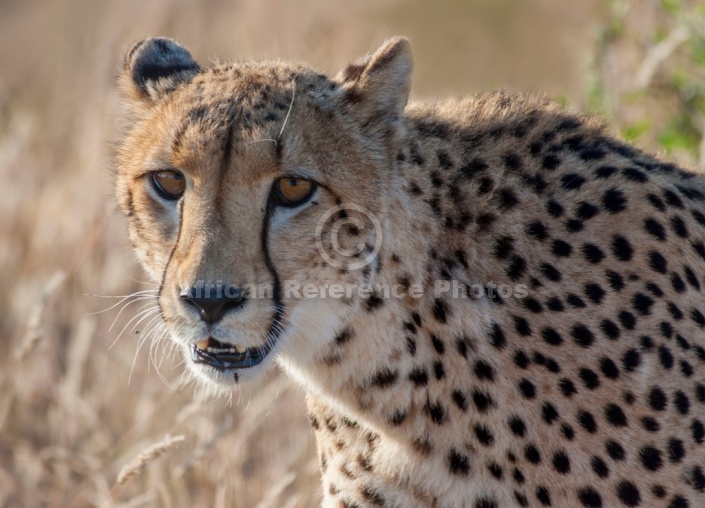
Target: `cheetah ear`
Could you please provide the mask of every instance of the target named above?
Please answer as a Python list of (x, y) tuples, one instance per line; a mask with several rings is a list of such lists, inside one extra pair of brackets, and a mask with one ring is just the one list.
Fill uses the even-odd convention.
[(337, 80), (342, 83), (342, 101), (359, 120), (364, 131), (373, 137), (392, 138), (400, 134), (404, 109), (408, 100), (411, 79), (412, 63), (410, 44), (407, 38), (395, 37), (388, 40), (374, 52), (351, 64), (338, 75)]
[(173, 40), (165, 38), (149, 38), (136, 43), (129, 49), (124, 58), (121, 75), (119, 79), (124, 98), (132, 109), (144, 110), (151, 106), (159, 99), (174, 90), (180, 83), (188, 81), (201, 70), (188, 51)]

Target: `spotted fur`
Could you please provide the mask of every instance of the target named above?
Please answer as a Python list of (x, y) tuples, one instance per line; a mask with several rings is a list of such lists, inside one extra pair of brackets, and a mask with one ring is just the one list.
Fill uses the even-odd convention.
[[(255, 347), (270, 339), (277, 344), (262, 365), (234, 372), (189, 364), (195, 375), (210, 385), (225, 387), (257, 377), (275, 359), (307, 389), (310, 420), (317, 437), (323, 484), (323, 505), (331, 507), (631, 507), (695, 508), (705, 506), (705, 185), (702, 177), (652, 157), (610, 136), (599, 124), (537, 97), (499, 93), (428, 104), (407, 104), (411, 67), (408, 41), (394, 38), (332, 79), (301, 65), (277, 62), (238, 63), (201, 68), (173, 41), (151, 38), (127, 53), (121, 84), (133, 119), (117, 157), (117, 192), (137, 254), (160, 287), (160, 307), (175, 342), (185, 350), (209, 335), (223, 342)], [(338, 269), (322, 260), (315, 244), (315, 226), (326, 211), (341, 203), (360, 203), (382, 222), (383, 246), (371, 265), (357, 270)], [(273, 296), (253, 300), (209, 327), (179, 301), (179, 293), (198, 280), (273, 285)], [(315, 283), (420, 285), (423, 297), (386, 298), (378, 294), (337, 299), (286, 299), (281, 285), (288, 280)], [(289, 211), (272, 207), (268, 198), (274, 179), (296, 173), (320, 182), (309, 203)], [(187, 178), (186, 196), (174, 204), (158, 200), (149, 184), (149, 171), (175, 167)], [(433, 292), (437, 280), (481, 285), (487, 289), (480, 298), (457, 298)], [(342, 232), (343, 242), (373, 241), (352, 227)], [(506, 299), (491, 289), (502, 283), (525, 290)]]

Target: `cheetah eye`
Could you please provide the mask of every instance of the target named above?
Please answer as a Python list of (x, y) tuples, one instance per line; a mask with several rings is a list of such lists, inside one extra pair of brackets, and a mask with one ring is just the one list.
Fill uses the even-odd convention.
[(279, 204), (285, 206), (297, 206), (302, 204), (312, 195), (317, 185), (313, 181), (301, 178), (295, 178), (287, 177), (275, 181), (272, 192), (274, 200)]
[(186, 184), (184, 176), (180, 172), (173, 170), (160, 170), (151, 173), (151, 180), (155, 189), (162, 198), (169, 200), (179, 200), (185, 191)]

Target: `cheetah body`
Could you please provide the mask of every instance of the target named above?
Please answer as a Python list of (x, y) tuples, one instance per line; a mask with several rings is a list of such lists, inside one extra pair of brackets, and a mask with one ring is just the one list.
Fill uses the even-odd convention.
[[(538, 98), (500, 93), (430, 104), (406, 104), (411, 66), (407, 41), (395, 39), (332, 79), (300, 65), (277, 63), (248, 63), (199, 68), (182, 48), (167, 40), (146, 41), (127, 54), (122, 84), (135, 116), (117, 156), (118, 195), (137, 253), (160, 286), (160, 306), (175, 341), (190, 355), (189, 348), (209, 334), (226, 343), (255, 347), (272, 337), (265, 334), (274, 313), (277, 317), (276, 345), (262, 365), (276, 361), (305, 387), (322, 469), (324, 506), (553, 507), (705, 507), (705, 182), (702, 177), (654, 158), (609, 136), (600, 125)], [(316, 284), (372, 284), (376, 287), (421, 288), (421, 295), (387, 298), (378, 291), (339, 299), (258, 299), (209, 328), (178, 302), (183, 286), (201, 280), (226, 279), (238, 284), (302, 280)], [(315, 226), (328, 209), (347, 203), (359, 203), (380, 220), (382, 247), (366, 267), (350, 270), (322, 262), (314, 240)], [(321, 183), (310, 203), (285, 210), (267, 204), (273, 179), (301, 170)], [(176, 205), (156, 199), (144, 175), (163, 167), (177, 168), (187, 176), (186, 194)], [(229, 387), (260, 375), (261, 365), (233, 371), (192, 364), (193, 374), (211, 386)], [(364, 230), (341, 231), (342, 243), (375, 242)], [(469, 295), (447, 287), (484, 288)], [(512, 289), (509, 296), (498, 294), (499, 286)]]

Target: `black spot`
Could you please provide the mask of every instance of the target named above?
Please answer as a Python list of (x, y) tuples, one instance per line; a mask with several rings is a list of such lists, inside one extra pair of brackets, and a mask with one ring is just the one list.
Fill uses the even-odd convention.
[(659, 411), (665, 410), (667, 402), (667, 398), (665, 393), (658, 387), (653, 387), (649, 393), (648, 397), (648, 402), (652, 409)]
[(440, 149), (437, 153), (438, 164), (442, 169), (447, 170), (453, 167), (453, 163), (448, 153)]
[(562, 183), (562, 187), (566, 190), (575, 190), (580, 188), (586, 181), (586, 179), (580, 175), (575, 173), (569, 173), (564, 175), (561, 179)]
[(551, 311), (560, 312), (564, 311), (566, 309), (565, 308), (562, 302), (559, 298), (555, 297), (551, 297), (546, 303), (546, 305)]
[(585, 368), (581, 368), (579, 371), (579, 375), (584, 384), (588, 389), (593, 390), (600, 386), (599, 378), (596, 373), (589, 369)]
[(664, 199), (668, 204), (677, 208), (683, 208), (684, 205), (680, 197), (674, 192), (666, 188), (663, 192)]
[(641, 497), (638, 489), (633, 483), (629, 481), (623, 480), (617, 486), (617, 494), (620, 500), (625, 505), (630, 507), (639, 506), (641, 502)]
[(705, 474), (701, 466), (696, 466), (692, 468), (690, 475), (689, 482), (695, 490), (702, 492), (705, 491)]
[(653, 194), (649, 194), (648, 193), (647, 198), (652, 205), (658, 210), (662, 212), (666, 211), (666, 207), (661, 198)]
[(437, 353), (441, 355), (444, 354), (445, 350), (445, 346), (442, 340), (440, 339), (435, 335), (431, 335), (431, 338), (433, 346)]
[(594, 283), (589, 284), (585, 285), (585, 294), (593, 303), (597, 304), (601, 303), (601, 302), (604, 297), (606, 293), (599, 285)]
[(435, 319), (439, 322), (445, 324), (447, 321), (448, 309), (447, 305), (445, 301), (440, 299), (435, 299), (433, 306), (433, 314)]
[(633, 255), (633, 249), (631, 245), (626, 238), (618, 235), (614, 235), (612, 243), (612, 252), (616, 258), (622, 261), (630, 261)]
[(671, 228), (675, 234), (681, 238), (688, 238), (688, 231), (685, 223), (680, 216), (674, 216), (671, 220)]
[(445, 410), (442, 405), (438, 402), (431, 404), (429, 403), (426, 408), (428, 413), (430, 417), (433, 422), (439, 425), (443, 424), (445, 420), (446, 414)]
[(510, 209), (519, 204), (519, 200), (514, 191), (508, 188), (502, 188), (497, 191), (497, 198), (499, 201), (500, 207), (504, 209)]
[(608, 404), (605, 408), (605, 417), (609, 423), (616, 427), (622, 427), (627, 426), (627, 420), (626, 416), (622, 410), (618, 405), (614, 404)]
[(561, 162), (559, 158), (553, 154), (549, 154), (544, 157), (542, 163), (543, 168), (549, 171), (555, 170)]
[(622, 290), (625, 286), (624, 280), (622, 276), (616, 272), (610, 270), (606, 272), (607, 279), (610, 286), (613, 290), (618, 291)]
[(564, 452), (560, 451), (554, 454), (552, 462), (555, 470), (559, 473), (564, 474), (568, 474), (570, 471), (570, 461), (567, 455)]
[(448, 457), (448, 461), (450, 472), (453, 474), (463, 476), (467, 476), (470, 470), (469, 457), (454, 448), (450, 450)]
[(573, 396), (577, 391), (574, 384), (571, 380), (566, 378), (562, 378), (559, 382), (559, 387), (564, 396), (569, 398)]
[(535, 221), (526, 226), (526, 233), (531, 236), (539, 240), (545, 240), (548, 236), (548, 232), (546, 227), (539, 221)]
[(490, 395), (486, 393), (481, 392), (475, 389), (472, 394), (473, 402), (476, 407), (481, 414), (487, 411), (487, 409), (494, 406), (494, 402)]
[(422, 367), (418, 367), (414, 369), (409, 373), (409, 378), (415, 385), (420, 386), (426, 386), (428, 382), (428, 375), (426, 369)]
[(566, 439), (570, 441), (574, 440), (575, 434), (575, 433), (573, 429), (569, 424), (565, 423), (561, 424), (561, 431)]
[(363, 498), (375, 506), (379, 506), (384, 507), (386, 503), (386, 501), (384, 497), (372, 487), (366, 486), (361, 491)]
[(609, 178), (611, 176), (616, 172), (616, 168), (611, 166), (601, 166), (596, 170), (596, 174), (598, 178), (603, 179)]
[(594, 335), (585, 325), (580, 324), (573, 327), (571, 331), (571, 334), (577, 344), (581, 345), (583, 347), (588, 347), (592, 345), (594, 341)]
[(415, 356), (417, 347), (416, 341), (414, 337), (408, 336), (406, 338), (406, 346), (408, 351), (411, 356)]
[(524, 437), (526, 432), (526, 426), (523, 420), (517, 416), (511, 417), (508, 422), (508, 425), (513, 434), (519, 437)]
[(635, 370), (641, 363), (641, 356), (639, 352), (635, 349), (631, 349), (626, 351), (622, 358), (622, 366), (626, 371), (631, 372)]
[(497, 504), (496, 503), (493, 499), (489, 498), (482, 497), (477, 499), (475, 503), (474, 508), (497, 508)]
[(535, 446), (530, 444), (531, 445), (527, 445), (524, 451), (525, 458), (532, 464), (539, 464), (541, 461), (541, 456), (539, 450)]
[(694, 441), (698, 444), (702, 444), (705, 440), (705, 425), (699, 420), (694, 420), (691, 425), (691, 429)]
[(650, 297), (641, 293), (637, 293), (633, 298), (632, 303), (635, 309), (642, 315), (649, 315), (651, 312), (651, 306), (656, 302)]
[(635, 316), (631, 313), (627, 311), (621, 311), (618, 316), (620, 322), (623, 327), (628, 330), (633, 330), (636, 324), (636, 320)]
[(618, 339), (621, 333), (619, 327), (611, 320), (606, 319), (601, 322), (600, 327), (601, 330), (609, 339), (614, 340)]
[(601, 262), (604, 259), (605, 255), (601, 249), (597, 246), (593, 244), (585, 244), (582, 249), (582, 251), (585, 257), (590, 263), (597, 264)]
[(694, 288), (698, 290), (700, 289), (700, 284), (695, 274), (692, 269), (688, 266), (684, 266), (684, 269), (688, 283)]
[(408, 411), (400, 409), (394, 412), (389, 419), (389, 423), (393, 426), (400, 426), (406, 419), (408, 415)]
[(591, 466), (593, 470), (599, 477), (603, 479), (608, 477), (610, 472), (608, 467), (606, 463), (605, 463), (603, 459), (597, 456), (593, 456), (591, 460)]
[(543, 263), (540, 268), (543, 275), (550, 280), (556, 282), (560, 281), (562, 277), (561, 273), (552, 265), (547, 263)]
[(656, 471), (661, 468), (663, 463), (661, 451), (651, 446), (646, 446), (640, 450), (639, 454), (639, 458), (644, 468), (650, 471)]
[(624, 211), (626, 208), (626, 198), (623, 192), (615, 188), (607, 190), (603, 196), (603, 206), (611, 213), (618, 213)]
[(581, 202), (576, 211), (576, 214), (579, 219), (584, 221), (590, 219), (599, 213), (599, 209), (594, 205), (590, 203), (586, 202)]
[(602, 508), (602, 501), (601, 497), (597, 491), (590, 487), (585, 487), (578, 490), (578, 497), (581, 502), (585, 508)]
[(489, 167), (487, 163), (480, 159), (475, 158), (466, 165), (460, 170), (461, 174), (466, 178), (471, 179), (475, 177), (479, 173), (483, 171)]
[(398, 371), (386, 368), (376, 373), (372, 378), (371, 385), (375, 387), (384, 388), (388, 387), (396, 383), (399, 374)]
[(678, 412), (683, 415), (687, 415), (689, 413), (690, 405), (690, 401), (686, 394), (682, 391), (678, 390), (675, 394), (674, 399), (674, 405)]
[(651, 251), (649, 254), (649, 264), (651, 269), (659, 273), (665, 274), (667, 271), (667, 261), (659, 252), (655, 251)]
[(515, 329), (517, 333), (523, 336), (530, 336), (532, 332), (528, 321), (524, 317), (515, 316), (514, 319)]
[(465, 395), (459, 390), (454, 390), (452, 393), (452, 398), (454, 402), (459, 409), (464, 412), (468, 409), (468, 403)]
[(622, 174), (628, 179), (635, 182), (642, 183), (647, 182), (649, 178), (645, 173), (638, 169), (633, 167), (629, 167), (622, 170)]
[(495, 374), (494, 369), (490, 364), (483, 360), (479, 360), (475, 363), (473, 371), (475, 375), (478, 379), (483, 380), (494, 381)]
[(670, 438), (667, 445), (667, 450), (670, 461), (674, 463), (679, 463), (685, 456), (685, 448), (683, 443), (680, 439), (674, 438)]
[(583, 429), (590, 433), (595, 433), (597, 429), (597, 424), (592, 414), (584, 410), (578, 410), (577, 416), (578, 422)]
[(523, 378), (517, 385), (523, 396), (527, 399), (531, 399), (535, 398), (536, 394), (536, 390), (534, 385), (527, 379)]
[(552, 246), (552, 250), (553, 254), (559, 257), (567, 257), (571, 255), (572, 249), (571, 245), (566, 242), (562, 240), (554, 240)]
[(549, 492), (545, 487), (539, 486), (536, 490), (536, 496), (540, 503), (544, 506), (551, 506), (551, 502)]
[(641, 423), (645, 430), (649, 432), (657, 432), (660, 428), (658, 421), (654, 418), (649, 416), (645, 416), (641, 418)]
[(520, 256), (513, 256), (512, 260), (510, 264), (507, 269), (507, 275), (512, 281), (516, 281), (522, 277), (526, 270), (527, 266), (526, 261)]
[(584, 228), (584, 222), (576, 219), (571, 219), (566, 222), (566, 229), (570, 232), (578, 232), (583, 230)]
[(440, 380), (444, 378), (445, 376), (445, 371), (443, 365), (443, 363), (439, 361), (435, 361), (437, 362), (434, 362), (434, 375), (436, 379), (436, 380)]
[(494, 324), (489, 334), (490, 342), (495, 348), (499, 349), (503, 349), (506, 345), (506, 338), (502, 330), (498, 324)]
[(494, 462), (490, 462), (487, 466), (488, 471), (491, 473), (494, 478), (498, 480), (502, 480), (503, 475), (503, 471), (501, 467), (496, 463)]
[(608, 440), (605, 444), (606, 450), (609, 456), (614, 460), (620, 461), (624, 461), (625, 457), (626, 457), (626, 453), (623, 447), (617, 442), (612, 440)]
[(560, 204), (553, 200), (549, 200), (547, 204), (547, 211), (552, 217), (557, 218), (561, 216), (564, 212), (564, 208)]
[(542, 417), (545, 422), (550, 425), (559, 418), (559, 414), (555, 408), (550, 402), (547, 402), (542, 405)]
[(542, 336), (545, 341), (549, 344), (556, 346), (560, 345), (563, 341), (563, 340), (559, 333), (555, 329), (547, 327), (542, 330)]
[(616, 364), (610, 358), (604, 357), (600, 361), (600, 369), (604, 376), (610, 379), (617, 379), (619, 376), (619, 370)]
[(697, 309), (693, 309), (691, 312), (691, 317), (693, 321), (701, 327), (705, 327), (705, 315), (701, 314), (703, 313)]
[(530, 359), (528, 357), (522, 350), (516, 352), (513, 359), (516, 366), (523, 369), (526, 369), (530, 363)]
[(647, 232), (659, 240), (663, 241), (666, 237), (666, 233), (665, 229), (659, 222), (652, 218), (644, 220), (644, 225)]
[(659, 346), (659, 359), (661, 364), (665, 369), (669, 370), (673, 367), (674, 359), (672, 354), (668, 347), (664, 346)]
[(476, 436), (480, 443), (486, 446), (491, 446), (494, 442), (494, 437), (490, 430), (485, 426), (481, 424), (476, 424), (474, 427), (474, 431)]

